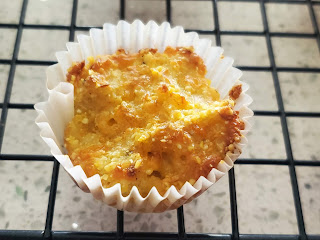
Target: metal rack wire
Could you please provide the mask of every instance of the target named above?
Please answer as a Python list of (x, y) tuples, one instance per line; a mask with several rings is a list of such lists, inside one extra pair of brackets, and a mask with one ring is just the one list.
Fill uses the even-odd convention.
[[(221, 45), (221, 35), (237, 35), (264, 36), (266, 39), (268, 53), (271, 65), (269, 67), (237, 66), (239, 69), (249, 71), (270, 71), (272, 72), (279, 111), (255, 111), (255, 115), (260, 116), (276, 116), (280, 117), (287, 156), (286, 160), (278, 159), (239, 159), (235, 164), (287, 165), (289, 169), (298, 226), (299, 231), (299, 235), (278, 235), (266, 234), (262, 235), (252, 234), (239, 234), (236, 192), (234, 169), (229, 172), (229, 179), (230, 201), (232, 234), (212, 234), (186, 233), (184, 221), (184, 214), (183, 207), (177, 209), (178, 228), (176, 233), (160, 233), (124, 232), (124, 215), (122, 211), (117, 212), (117, 232), (77, 232), (53, 231), (52, 226), (59, 171), (59, 163), (51, 156), (16, 154), (2, 154), (1, 149), (3, 141), (8, 112), (9, 109), (33, 109), (33, 104), (10, 103), (10, 99), (16, 67), (18, 65), (42, 65), (46, 66), (56, 63), (52, 61), (43, 61), (21, 60), (17, 59), (21, 41), (22, 30), (27, 28), (32, 29), (60, 29), (69, 30), (69, 41), (74, 41), (75, 30), (87, 30), (91, 27), (82, 27), (76, 26), (76, 21), (78, 0), (73, 0), (73, 6), (70, 26), (34, 25), (26, 25), (24, 22), (28, 0), (23, 0), (19, 22), (18, 24), (4, 24), (0, 23), (0, 28), (8, 28), (17, 29), (17, 32), (12, 59), (0, 59), (0, 64), (5, 64), (10, 65), (10, 69), (3, 103), (0, 103), (0, 108), (2, 109), (0, 125), (0, 160), (15, 160), (50, 161), (54, 161), (50, 190), (45, 227), (43, 231), (25, 230), (0, 230), (0, 239), (133, 239), (226, 239), (230, 240), (247, 239), (285, 239), (289, 240), (293, 239), (310, 240), (320, 239), (320, 235), (308, 235), (306, 234), (296, 174), (295, 166), (311, 166), (320, 167), (320, 161), (302, 161), (294, 160), (289, 135), (287, 121), (287, 117), (320, 117), (320, 112), (291, 112), (285, 111), (283, 100), (278, 77), (278, 72), (286, 71), (293, 72), (311, 72), (320, 73), (320, 68), (306, 68), (278, 67), (276, 64), (272, 45), (271, 38), (275, 36), (281, 37), (310, 38), (316, 39), (319, 49), (320, 47), (320, 40), (319, 27), (316, 21), (314, 5), (320, 5), (320, 2), (308, 0), (300, 0), (294, 1), (286, 0), (282, 1), (276, 0), (235, 0), (241, 2), (259, 2), (261, 10), (264, 28), (262, 32), (244, 31), (221, 31), (220, 28), (218, 14), (217, 0), (212, 0), (213, 9), (214, 15), (215, 29), (211, 31), (206, 31), (194, 29), (189, 29), (186, 31), (195, 31), (202, 34), (215, 34), (217, 45)], [(296, 33), (269, 32), (265, 3), (272, 2), (293, 4), (307, 4), (313, 25), (314, 34)], [(171, 0), (166, 0), (166, 5), (167, 21), (171, 22)], [(120, 0), (120, 19), (125, 19), (125, 0)]]

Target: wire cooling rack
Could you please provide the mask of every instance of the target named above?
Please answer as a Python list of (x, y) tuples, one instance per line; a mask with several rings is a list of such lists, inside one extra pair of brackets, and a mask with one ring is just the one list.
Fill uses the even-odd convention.
[[(309, 166), (320, 167), (320, 161), (302, 161), (294, 160), (289, 135), (287, 121), (287, 117), (303, 117), (307, 118), (320, 117), (320, 112), (292, 112), (285, 111), (278, 76), (278, 72), (309, 72), (320, 73), (320, 68), (307, 68), (277, 67), (275, 60), (274, 51), (272, 46), (271, 37), (310, 38), (316, 39), (319, 49), (320, 43), (319, 27), (316, 21), (314, 6), (320, 3), (309, 0), (284, 1), (270, 0), (258, 0), (236, 1), (239, 2), (256, 2), (260, 4), (264, 28), (262, 32), (244, 31), (221, 31), (219, 24), (218, 0), (212, 0), (214, 16), (215, 30), (209, 31), (190, 29), (185, 31), (195, 31), (201, 34), (215, 34), (216, 38), (216, 44), (221, 46), (221, 35), (264, 36), (266, 40), (269, 59), (271, 64), (269, 67), (251, 66), (237, 66), (239, 69), (249, 71), (270, 71), (272, 72), (278, 106), (279, 111), (255, 111), (255, 115), (260, 116), (280, 116), (285, 144), (287, 159), (283, 160), (279, 159), (239, 159), (236, 164), (284, 165), (289, 167), (295, 209), (299, 232), (298, 235), (250, 234), (239, 234), (237, 203), (234, 170), (230, 170), (228, 175), (229, 181), (231, 220), (232, 231), (231, 234), (220, 234), (186, 233), (184, 221), (184, 211), (182, 206), (177, 211), (178, 228), (176, 233), (154, 233), (132, 232), (124, 232), (124, 215), (122, 211), (117, 211), (117, 230), (114, 232), (83, 232), (61, 231), (53, 231), (52, 227), (59, 169), (59, 163), (51, 156), (19, 154), (5, 154), (1, 153), (1, 149), (3, 141), (5, 128), (9, 109), (33, 109), (33, 104), (19, 103), (10, 103), (10, 99), (16, 67), (18, 65), (41, 65), (46, 66), (56, 63), (52, 61), (43, 61), (19, 60), (18, 55), (21, 39), (23, 29), (69, 30), (69, 41), (74, 41), (75, 30), (87, 30), (91, 27), (84, 27), (76, 26), (76, 18), (77, 14), (78, 0), (73, 0), (71, 22), (71, 26), (53, 25), (38, 25), (24, 24), (28, 0), (23, 0), (19, 22), (18, 24), (6, 24), (0, 23), (0, 28), (8, 28), (17, 29), (17, 31), (12, 60), (0, 59), (0, 64), (5, 64), (10, 65), (10, 69), (3, 103), (0, 103), (0, 108), (2, 108), (0, 128), (0, 160), (19, 160), (50, 161), (54, 161), (50, 190), (45, 227), (43, 231), (25, 230), (0, 230), (0, 239), (133, 239), (229, 239), (235, 240), (242, 239), (284, 239), (288, 240), (299, 239), (303, 240), (312, 239), (320, 239), (320, 235), (308, 235), (306, 234), (296, 173), (295, 166)], [(313, 25), (314, 33), (298, 33), (270, 32), (269, 29), (265, 4), (267, 2), (282, 2), (288, 4), (304, 4), (308, 6), (311, 19)], [(171, 22), (171, 0), (166, 0), (166, 15), (167, 21)], [(120, 0), (120, 19), (125, 19), (125, 0)]]

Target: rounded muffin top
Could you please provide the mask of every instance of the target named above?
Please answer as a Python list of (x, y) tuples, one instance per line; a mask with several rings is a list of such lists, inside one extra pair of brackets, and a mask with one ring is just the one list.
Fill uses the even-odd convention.
[(233, 110), (234, 100), (241, 94), (241, 85), (234, 87), (230, 92), (230, 98), (226, 100), (221, 100), (218, 92), (210, 86), (210, 80), (205, 78), (206, 68), (201, 58), (194, 52), (192, 47), (167, 47), (163, 53), (159, 53), (156, 49), (144, 49), (134, 54), (128, 54), (123, 50), (118, 50), (115, 54), (88, 58), (88, 63), (82, 62), (74, 63), (72, 67), (68, 70), (67, 81), (74, 85), (74, 117), (65, 130), (65, 146), (74, 165), (81, 165), (88, 177), (99, 174), (104, 187), (109, 187), (121, 182), (122, 195), (127, 196), (133, 186), (137, 187), (141, 195), (145, 197), (154, 185), (162, 196), (172, 184), (179, 190), (188, 181), (192, 184), (201, 176), (206, 177), (212, 168), (217, 167), (218, 163), (224, 159), (228, 151), (233, 152), (235, 148), (234, 143), (240, 141), (241, 137), (240, 129), (244, 129), (244, 123), (239, 119), (238, 112)]

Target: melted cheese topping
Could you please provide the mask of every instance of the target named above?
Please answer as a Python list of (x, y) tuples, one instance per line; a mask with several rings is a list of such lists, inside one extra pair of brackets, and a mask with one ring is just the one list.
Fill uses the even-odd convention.
[(135, 54), (128, 54), (119, 49), (115, 55), (100, 56), (95, 59), (89, 57), (87, 65), (83, 62), (73, 64), (67, 75), (67, 80), (74, 85), (74, 103), (75, 113), (74, 117), (65, 130), (65, 146), (74, 165), (81, 165), (88, 177), (99, 173), (104, 187), (110, 187), (120, 182), (123, 196), (127, 196), (134, 185), (138, 188), (142, 196), (146, 196), (154, 185), (162, 196), (171, 185), (180, 189), (187, 180), (192, 184), (201, 176), (206, 176), (219, 162), (225, 158), (227, 152), (234, 150), (234, 142), (240, 141), (241, 135), (239, 130), (244, 128), (244, 124), (239, 120), (238, 113), (233, 110), (234, 100), (221, 100), (218, 92), (210, 86), (210, 80), (205, 78), (206, 68), (201, 58), (194, 53), (192, 48), (174, 48), (168, 47), (163, 54), (154, 49), (145, 49)]

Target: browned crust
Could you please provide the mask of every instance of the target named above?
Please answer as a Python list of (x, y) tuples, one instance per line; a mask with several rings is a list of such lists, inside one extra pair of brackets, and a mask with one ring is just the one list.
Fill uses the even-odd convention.
[(229, 96), (234, 100), (238, 99), (240, 95), (242, 92), (242, 85), (241, 84), (237, 85), (233, 86), (233, 87), (229, 92)]

